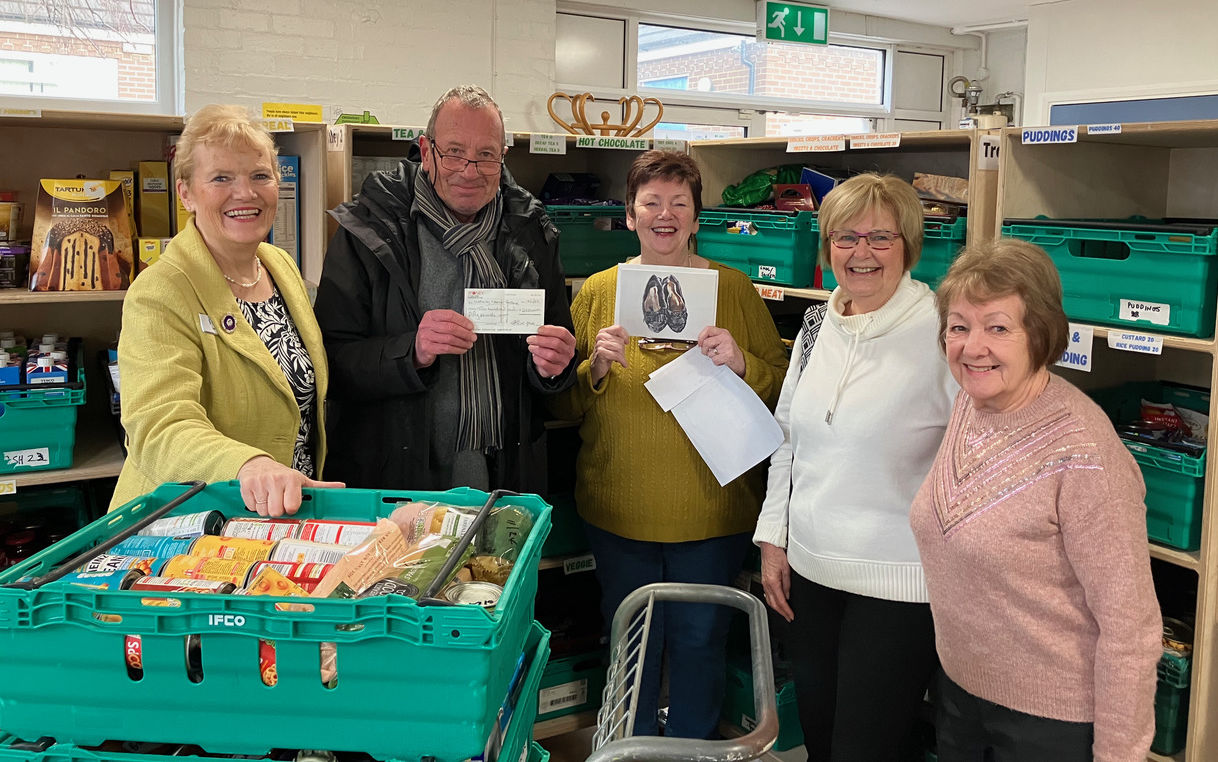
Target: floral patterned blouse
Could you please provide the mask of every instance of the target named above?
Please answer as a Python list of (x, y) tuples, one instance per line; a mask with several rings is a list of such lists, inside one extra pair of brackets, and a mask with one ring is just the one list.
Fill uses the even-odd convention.
[(315, 420), (314, 411), (316, 400), (316, 381), (313, 362), (304, 345), (279, 290), (276, 286), (271, 297), (261, 302), (237, 301), (244, 316), (280, 366), (295, 397), (301, 413), (301, 421), (295, 443), (292, 467), (311, 478), (315, 478), (313, 433)]

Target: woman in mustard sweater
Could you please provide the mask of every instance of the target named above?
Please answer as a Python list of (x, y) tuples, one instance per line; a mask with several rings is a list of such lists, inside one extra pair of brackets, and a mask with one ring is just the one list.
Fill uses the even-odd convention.
[[(729, 585), (741, 569), (764, 492), (763, 470), (755, 469), (721, 487), (670, 413), (664, 413), (643, 385), (651, 373), (686, 351), (702, 351), (717, 365), (727, 365), (773, 408), (787, 367), (786, 353), (768, 311), (745, 274), (692, 254), (689, 243), (698, 226), (702, 191), (700, 171), (692, 159), (682, 153), (649, 151), (640, 155), (629, 171), (626, 202), (627, 224), (639, 237), (641, 254), (631, 263), (718, 271), (717, 324), (702, 328), (695, 346), (677, 342), (643, 343), (614, 323), (617, 267), (590, 276), (574, 299), (572, 313), (580, 361), (576, 385), (558, 401), (556, 413), (569, 420), (581, 419), (582, 444), (577, 463), (576, 501), (595, 557), (606, 622), (629, 591), (656, 581)], [(635, 735), (656, 733), (662, 647), (666, 647), (669, 670), (669, 707), (666, 735), (693, 738), (714, 738), (723, 694), (725, 640), (730, 611), (713, 605), (666, 604), (653, 621), (635, 723)], [(682, 320), (681, 294), (666, 288), (648, 288), (643, 311), (649, 321), (671, 314)]]
[(325, 450), (322, 408), (328, 375), (322, 340), (299, 272), (289, 254), (264, 242), (273, 223), (278, 197), (278, 166), (274, 141), (241, 107), (208, 105), (190, 118), (178, 144), (175, 165), (176, 187), (192, 218), (168, 246), (158, 262), (135, 280), (125, 300), (118, 354), (122, 395), (122, 423), (127, 434), (128, 453), (111, 504), (112, 509), (168, 481), (239, 479), (245, 506), (265, 516), (296, 512), (301, 502), (301, 487), (342, 486), (313, 480), (321, 471)]

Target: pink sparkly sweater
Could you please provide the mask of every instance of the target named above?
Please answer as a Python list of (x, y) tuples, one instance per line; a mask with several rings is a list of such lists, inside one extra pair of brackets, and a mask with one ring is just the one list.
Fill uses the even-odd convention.
[(1095, 762), (1144, 762), (1153, 736), (1156, 665), (1162, 652), (1160, 615), (1151, 579), (1145, 522), (1144, 489), (1140, 471), (1100, 408), (1068, 382), (1055, 375), (1036, 401), (1012, 413), (991, 414), (976, 410), (965, 391), (958, 395), (948, 428), (934, 463), (912, 506), (911, 522), (920, 551), (935, 623), (938, 653), (947, 676), (974, 696), (1029, 714), (1061, 720), (1094, 723)]

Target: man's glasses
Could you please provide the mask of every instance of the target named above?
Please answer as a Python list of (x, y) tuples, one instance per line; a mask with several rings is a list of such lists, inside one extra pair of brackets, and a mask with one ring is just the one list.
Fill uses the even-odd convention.
[(431, 138), (433, 156), (437, 157), (438, 164), (446, 170), (455, 173), (463, 172), (469, 164), (473, 164), (477, 173), (486, 176), (497, 175), (502, 169), (503, 159), (489, 160), (491, 159), (477, 160), (468, 159), (457, 155), (440, 153), (436, 148), (434, 138)]
[(866, 239), (871, 250), (880, 251), (890, 249), (900, 234), (887, 231), (876, 231), (866, 234), (859, 234), (849, 231), (831, 231), (828, 236), (832, 243), (839, 248), (846, 249), (852, 249), (856, 247), (861, 239)]

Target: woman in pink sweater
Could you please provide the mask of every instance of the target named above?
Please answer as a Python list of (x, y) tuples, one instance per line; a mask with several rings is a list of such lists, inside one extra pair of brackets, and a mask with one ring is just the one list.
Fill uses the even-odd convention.
[(1102, 410), (1074, 386), (1047, 370), (1067, 346), (1068, 324), (1061, 306), (1061, 284), (1052, 262), (1040, 248), (1021, 241), (1001, 240), (969, 248), (960, 254), (939, 289), (940, 343), (961, 390), (936, 459), (912, 506), (911, 522), (922, 557), (942, 667), (936, 722), (939, 762), (1075, 761), (1144, 762), (1153, 735), (1156, 664), (1161, 655), (1161, 620), (1150, 573), (1142, 475)]

